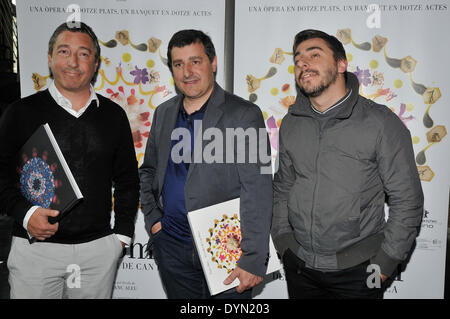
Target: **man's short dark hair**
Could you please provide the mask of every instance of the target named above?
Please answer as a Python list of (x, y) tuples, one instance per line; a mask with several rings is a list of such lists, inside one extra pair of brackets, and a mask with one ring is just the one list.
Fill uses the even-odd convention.
[(211, 63), (212, 63), (216, 55), (215, 49), (210, 37), (203, 32), (198, 30), (189, 29), (187, 30), (182, 30), (175, 33), (170, 40), (168, 46), (167, 55), (168, 67), (172, 73), (172, 61), (171, 52), (173, 47), (181, 48), (185, 46), (190, 45), (194, 43), (202, 43), (205, 49), (205, 52), (209, 59)]
[[(296, 34), (294, 39), (293, 52), (295, 58), (295, 51), (300, 43), (310, 39), (316, 38), (320, 38), (324, 40), (329, 48), (332, 50), (334, 59), (337, 62), (341, 60), (347, 60), (346, 53), (342, 43), (335, 37), (324, 32), (319, 30), (310, 29), (306, 29)], [(343, 73), (345, 81), (347, 81), (348, 76), (346, 71)]]
[(307, 40), (315, 38), (321, 38), (327, 43), (328, 47), (332, 50), (335, 61), (337, 62), (341, 60), (346, 60), (346, 53), (344, 48), (341, 42), (337, 38), (322, 31), (310, 29), (308, 29), (300, 32), (296, 35), (294, 40), (293, 51), (295, 55), (295, 51), (299, 44)]
[[(92, 40), (95, 51), (95, 60), (98, 64), (97, 70), (94, 74), (93, 78), (91, 81), (92, 84), (95, 83), (96, 77), (101, 64), (100, 57), (101, 52), (99, 43), (97, 37), (91, 28), (86, 24), (82, 22), (64, 22), (56, 28), (49, 40), (48, 47), (48, 52), (51, 57), (53, 53), (53, 48), (57, 38), (62, 32), (66, 31), (73, 32), (77, 32), (87, 34)], [(50, 69), (50, 75), (52, 75)]]

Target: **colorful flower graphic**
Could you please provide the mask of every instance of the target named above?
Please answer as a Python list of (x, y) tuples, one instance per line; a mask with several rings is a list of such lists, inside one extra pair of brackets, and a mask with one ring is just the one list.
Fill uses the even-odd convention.
[(135, 65), (135, 70), (131, 71), (130, 74), (134, 76), (135, 76), (134, 83), (136, 84), (143, 83), (141, 84), (145, 84), (150, 81), (149, 80), (148, 76), (148, 72), (146, 68), (140, 69), (136, 66)]
[(372, 86), (383, 86), (384, 84), (384, 74), (382, 72), (374, 71), (372, 75)]
[(400, 110), (398, 114), (397, 115), (402, 121), (405, 125), (406, 125), (407, 122), (414, 119), (415, 117), (411, 115), (407, 117), (405, 117), (403, 116), (406, 111), (406, 104), (402, 103), (401, 102)]
[(118, 92), (114, 92), (113, 90), (108, 88), (106, 91), (110, 95), (110, 99), (115, 102), (119, 104), (125, 111), (127, 115), (130, 125), (132, 132), (134, 144), (136, 148), (140, 148), (144, 146), (144, 138), (148, 138), (149, 132), (149, 128), (151, 124), (149, 120), (150, 112), (142, 110), (142, 106), (144, 102), (144, 99), (138, 99), (135, 95), (135, 89), (132, 88), (130, 91), (130, 95), (126, 96), (123, 86), (118, 86)]
[(294, 103), (295, 103), (295, 96), (287, 96), (283, 98), (278, 102), (287, 109), (288, 108)]
[(56, 189), (61, 186), (61, 182), (55, 177), (55, 172), (57, 168), (57, 163), (48, 164), (48, 152), (44, 151), (39, 155), (37, 148), (32, 148), (31, 154), (23, 153), (22, 156), (23, 166), (18, 168), (19, 180), (19, 184), (18, 186), (23, 196), (34, 205), (48, 208), (53, 203), (59, 204), (59, 199), (56, 193)]
[(279, 130), (275, 119), (274, 116), (270, 116), (267, 120), (267, 125), (270, 141), (272, 148), (278, 151), (278, 140)]
[(234, 269), (237, 261), (240, 257), (242, 253), (241, 246), (240, 248), (241, 236), (240, 222), (236, 214), (231, 217), (224, 214), (222, 220), (214, 220), (214, 227), (209, 229), (210, 235), (206, 240), (208, 244), (207, 252), (211, 255), (212, 261), (216, 263), (219, 269), (226, 269), (228, 273)]
[(160, 79), (160, 75), (159, 72), (153, 71), (155, 70), (150, 70), (149, 78), (149, 82), (152, 84), (153, 83), (159, 83)]
[(386, 103), (387, 102), (395, 98), (396, 96), (397, 98), (397, 94), (395, 92), (391, 91), (389, 91), (385, 99), (386, 99)]
[(54, 196), (55, 186), (55, 182), (53, 174), (49, 165), (40, 157), (34, 157), (27, 161), (24, 166), (20, 178), (20, 189), (25, 198), (33, 204), (44, 208), (48, 208), (52, 202)]
[(358, 69), (354, 72), (353, 73), (357, 76), (359, 83), (365, 86), (367, 86), (372, 83), (371, 75), (369, 69), (364, 69), (366, 70), (359, 69), (358, 65), (357, 68)]

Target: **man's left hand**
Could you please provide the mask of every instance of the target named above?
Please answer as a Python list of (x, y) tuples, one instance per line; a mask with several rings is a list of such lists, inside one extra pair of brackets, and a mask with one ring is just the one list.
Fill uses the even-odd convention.
[(250, 273), (236, 266), (236, 267), (230, 275), (225, 279), (224, 284), (226, 285), (230, 284), (237, 278), (239, 279), (240, 283), (238, 287), (237, 286), (237, 291), (238, 293), (242, 293), (246, 290), (252, 288), (257, 285), (261, 283), (263, 280), (263, 278), (259, 276)]

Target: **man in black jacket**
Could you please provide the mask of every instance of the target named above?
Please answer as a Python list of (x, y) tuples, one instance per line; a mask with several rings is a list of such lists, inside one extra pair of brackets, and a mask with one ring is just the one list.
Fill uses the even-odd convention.
[[(50, 84), (48, 89), (25, 98), (10, 106), (0, 120), (0, 211), (5, 212), (15, 220), (11, 251), (8, 259), (9, 277), (12, 298), (110, 298), (118, 260), (125, 244), (130, 244), (134, 231), (134, 225), (139, 199), (139, 182), (136, 159), (129, 122), (121, 107), (100, 95), (96, 95), (92, 86), (100, 61), (100, 49), (95, 34), (84, 22), (73, 28), (64, 23), (56, 29), (49, 42), (48, 63), (54, 81)], [(48, 216), (58, 217), (58, 211), (36, 206), (25, 199), (16, 187), (17, 177), (15, 173), (16, 157), (19, 149), (40, 125), (48, 123), (84, 197), (82, 201), (62, 218), (58, 223), (49, 224)], [(114, 185), (114, 229), (111, 228), (112, 189)], [(33, 237), (38, 241), (30, 245), (28, 240)], [(42, 150), (37, 150), (37, 156), (41, 156)]]

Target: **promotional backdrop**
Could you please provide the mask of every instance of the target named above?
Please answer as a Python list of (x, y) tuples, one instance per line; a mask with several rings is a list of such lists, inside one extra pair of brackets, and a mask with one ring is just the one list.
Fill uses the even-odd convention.
[[(303, 29), (318, 29), (334, 35), (344, 44), (349, 64), (348, 71), (356, 74), (360, 82), (360, 94), (381, 104), (387, 105), (403, 122), (411, 132), (417, 165), (425, 196), (425, 208), (421, 230), (411, 257), (387, 292), (384, 298), (442, 298), (444, 286), (450, 170), (449, 161), (450, 146), (447, 132), (450, 122), (448, 65), (447, 58), (450, 47), (450, 39), (444, 34), (450, 25), (449, 2), (444, 0), (434, 3), (414, 1), (381, 1), (371, 5), (369, 1), (319, 1), (269, 0), (240, 0), (236, 2), (235, 32), (234, 87), (235, 93), (258, 104), (263, 111), (271, 137), (272, 150), (275, 157), (278, 146), (277, 133), (283, 117), (296, 97), (292, 48), (294, 36)], [(286, 290), (279, 281), (279, 293), (275, 288), (270, 292), (277, 296)]]
[[(224, 64), (225, 0), (195, 0), (147, 1), (142, 0), (98, 1), (78, 0), (75, 6), (69, 0), (17, 0), (21, 91), (23, 97), (45, 89), (50, 81), (47, 63), (47, 46), (51, 33), (62, 22), (79, 18), (93, 28), (101, 43), (102, 63), (95, 87), (96, 91), (121, 105), (127, 113), (132, 128), (137, 158), (141, 165), (154, 110), (158, 105), (176, 94), (172, 77), (166, 65), (167, 42), (175, 31), (188, 28), (198, 28), (209, 34), (214, 42), (218, 57), (217, 81), (223, 86), (225, 69), (234, 69), (234, 93), (258, 104), (262, 109), (270, 135), (274, 159), (278, 145), (278, 129), (283, 118), (296, 96), (292, 50), (292, 42), (296, 33), (307, 28), (316, 28), (335, 35), (343, 42), (349, 63), (349, 72), (354, 72), (360, 80), (360, 94), (390, 107), (410, 130), (418, 167), (425, 195), (425, 209), (421, 231), (410, 259), (386, 294), (386, 298), (443, 298), (448, 201), (450, 174), (447, 129), (450, 117), (448, 91), (449, 85), (447, 56), (450, 49), (450, 39), (444, 34), (450, 24), (448, 1), (441, 1), (437, 4), (401, 1), (391, 4), (386, 1), (371, 6), (367, 1), (340, 1), (244, 0), (236, 1), (235, 20), (234, 66)], [(155, 263), (151, 255), (145, 253), (148, 236), (144, 229), (143, 215), (139, 210), (134, 241), (119, 265), (113, 298), (165, 298)], [(288, 298), (283, 271), (267, 276), (264, 284), (257, 287), (254, 292), (255, 298)]]

